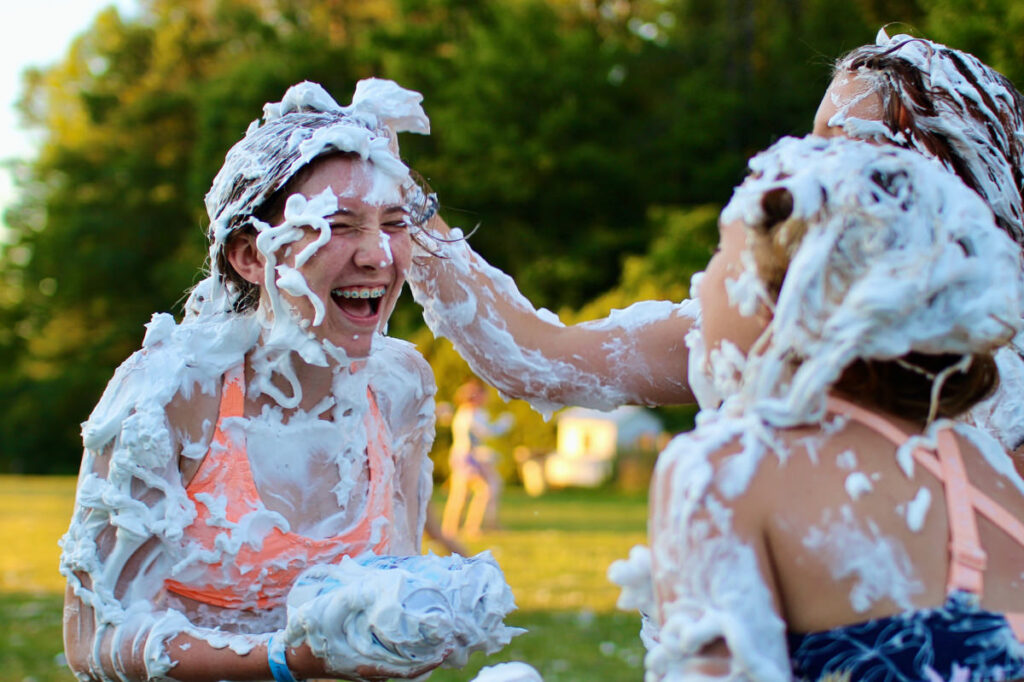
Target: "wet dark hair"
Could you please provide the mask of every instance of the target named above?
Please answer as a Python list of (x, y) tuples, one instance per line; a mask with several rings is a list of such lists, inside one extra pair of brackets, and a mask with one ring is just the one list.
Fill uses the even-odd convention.
[[(995, 213), (997, 223), (1019, 244), (1024, 246), (1024, 133), (1024, 97), (1007, 78), (971, 55), (930, 41), (901, 36), (885, 45), (866, 45), (855, 49), (835, 62), (835, 72), (874, 73), (876, 89), (882, 101), (884, 125), (895, 135), (903, 134), (905, 140), (894, 144), (925, 152), (938, 159), (981, 196)], [(931, 74), (908, 57), (906, 48), (916, 43), (929, 51), (929, 66), (936, 62), (951, 67), (962, 80), (963, 89), (951, 90), (936, 84)], [(981, 158), (973, 162), (956, 147), (958, 143), (976, 149)], [(1010, 202), (1001, 202), (986, 185), (1010, 194)], [(943, 120), (950, 117), (964, 124), (955, 128), (942, 126)]]
[[(991, 395), (998, 386), (999, 378), (996, 364), (990, 352), (973, 354), (969, 365), (964, 371), (950, 370), (962, 361), (962, 355), (912, 352), (900, 358), (889, 360), (857, 358), (845, 368), (832, 388), (886, 412), (918, 422), (925, 422), (931, 417), (956, 417)], [(750, 226), (754, 235), (751, 247), (758, 276), (772, 299), (777, 300), (791, 262), (807, 230), (806, 222), (792, 216), (793, 196), (787, 189), (777, 188), (764, 193), (761, 200), (762, 220)], [(943, 376), (934, 413), (932, 409), (932, 393), (935, 382), (939, 376)]]

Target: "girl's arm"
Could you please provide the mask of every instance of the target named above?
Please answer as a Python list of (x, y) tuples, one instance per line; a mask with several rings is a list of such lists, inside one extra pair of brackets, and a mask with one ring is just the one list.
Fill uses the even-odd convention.
[[(166, 545), (190, 522), (194, 513), (181, 486), (176, 457), (168, 457), (157, 467), (156, 457), (163, 449), (158, 441), (142, 445), (136, 437), (142, 412), (135, 412), (126, 419), (121, 434), (99, 453), (86, 449), (72, 523), (62, 542), (61, 570), (69, 581), (65, 596), (64, 641), (68, 664), (79, 678), (98, 680), (138, 680), (167, 676), (182, 680), (261, 679), (269, 678), (265, 635), (227, 637), (224, 632), (195, 627), (181, 612), (163, 606), (163, 584), (173, 565)], [(144, 429), (151, 435), (160, 430)]]
[[(426, 525), (433, 484), (433, 463), (429, 456), (435, 433), (435, 411), (434, 396), (436, 389), (432, 370), (416, 349), (403, 341), (388, 339), (393, 349), (384, 366), (394, 375), (385, 382), (392, 392), (387, 401), (387, 416), (393, 440), (392, 447), (395, 465), (395, 524), (401, 523), (405, 530), (399, 535), (408, 537), (408, 544), (392, 548), (393, 553), (420, 554), (423, 534)], [(400, 387), (404, 392), (400, 395), (396, 393)]]
[(694, 402), (686, 377), (688, 353), (684, 338), (696, 315), (696, 303), (640, 302), (600, 320), (569, 326), (563, 325), (553, 313), (533, 308), (508, 276), (491, 266), (472, 250), (459, 231), (452, 231), (435, 215), (428, 231), (419, 234), (438, 255), (422, 253), (415, 259), (408, 277), (414, 296), (424, 310), (424, 316), (435, 335), (449, 338), (474, 371), (507, 396), (528, 400), (540, 411), (549, 412), (567, 404), (607, 409), (626, 403), (654, 405)]
[(656, 678), (754, 680), (789, 682), (790, 672), (785, 629), (761, 514), (749, 497), (729, 489), (725, 468), (737, 466), (737, 460), (747, 454), (734, 442), (706, 451), (701, 444), (681, 435), (662, 454), (651, 490), (650, 522), (651, 566), (660, 639), (648, 655), (648, 669)]
[(470, 429), (474, 436), (482, 440), (500, 436), (507, 432), (512, 425), (513, 421), (512, 415), (508, 413), (504, 413), (496, 419), (492, 419), (485, 409), (479, 407), (474, 410), (473, 419)]
[[(268, 680), (274, 678), (267, 658), (270, 634), (228, 637), (222, 632), (185, 625), (185, 631), (168, 633), (158, 614), (149, 619), (136, 617), (133, 628), (128, 623), (118, 627), (106, 625), (97, 633), (96, 613), (81, 601), (69, 586), (65, 598), (64, 641), (69, 666), (79, 679), (98, 680), (153, 680), (158, 669), (166, 669), (160, 677), (191, 682), (216, 682), (220, 680)], [(304, 644), (298, 647), (285, 647), (285, 664), (294, 678), (301, 679), (324, 677), (353, 680), (402, 678), (419, 676), (436, 667), (441, 661), (427, 664), (416, 670), (390, 670), (384, 667), (357, 666), (354, 670), (332, 671)], [(150, 658), (164, 659), (159, 668), (150, 664)], [(174, 630), (183, 625), (174, 618), (169, 629)], [(223, 644), (226, 639), (233, 640), (227, 645)]]

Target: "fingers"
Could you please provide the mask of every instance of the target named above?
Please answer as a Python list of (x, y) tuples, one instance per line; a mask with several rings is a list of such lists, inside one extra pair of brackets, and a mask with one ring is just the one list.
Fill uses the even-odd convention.
[(417, 668), (400, 670), (391, 669), (386, 666), (360, 666), (355, 669), (360, 678), (369, 682), (374, 682), (397, 678), (406, 679), (416, 678), (439, 667), (452, 652), (454, 647), (448, 647), (436, 660)]

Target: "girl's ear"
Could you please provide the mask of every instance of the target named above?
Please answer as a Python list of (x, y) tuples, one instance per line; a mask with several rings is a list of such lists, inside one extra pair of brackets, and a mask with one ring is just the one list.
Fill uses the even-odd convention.
[(898, 105), (899, 111), (897, 119), (900, 133), (901, 132), (905, 131), (912, 127), (914, 120), (912, 115), (908, 108), (901, 103)]
[(255, 235), (247, 232), (233, 237), (227, 246), (227, 259), (236, 272), (245, 280), (258, 286), (262, 286), (264, 282), (265, 262), (257, 248)]

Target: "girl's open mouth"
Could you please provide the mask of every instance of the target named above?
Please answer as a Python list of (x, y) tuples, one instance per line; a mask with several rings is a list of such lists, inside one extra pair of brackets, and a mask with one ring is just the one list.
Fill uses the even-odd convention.
[(335, 304), (345, 313), (356, 318), (371, 318), (377, 315), (381, 301), (387, 290), (386, 286), (351, 286), (333, 289), (331, 293), (331, 297)]

